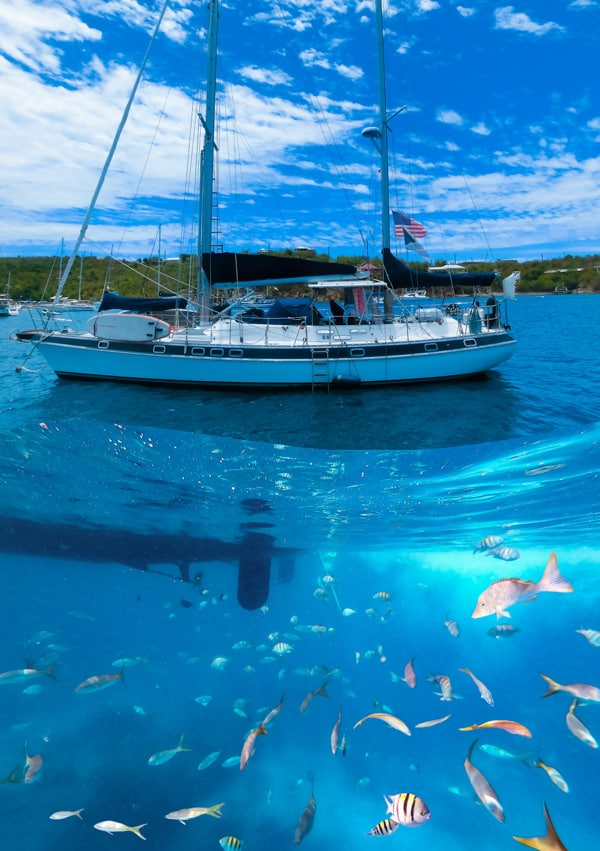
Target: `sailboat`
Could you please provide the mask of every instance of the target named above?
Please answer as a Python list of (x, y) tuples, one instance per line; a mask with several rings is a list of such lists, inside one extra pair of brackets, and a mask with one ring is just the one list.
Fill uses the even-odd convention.
[[(492, 294), (483, 308), (477, 300), (465, 311), (449, 311), (440, 306), (398, 307), (393, 288), (428, 286), (427, 275), (436, 278), (435, 286), (448, 286), (450, 279), (446, 273), (415, 273), (390, 251), (388, 155), (387, 136), (390, 119), (386, 108), (382, 0), (376, 0), (379, 91), (379, 122), (367, 133), (377, 144), (381, 160), (382, 248), (384, 281), (374, 280), (350, 264), (313, 262), (306, 259), (216, 252), (212, 246), (213, 188), (216, 113), (218, 0), (209, 0), (208, 65), (205, 112), (201, 119), (204, 135), (202, 148), (198, 252), (197, 320), (192, 327), (178, 327), (177, 312), (186, 306), (183, 298), (161, 298), (140, 302), (105, 293), (97, 315), (90, 319), (85, 332), (36, 329), (18, 334), (18, 339), (32, 341), (58, 377), (230, 389), (283, 389), (375, 386), (461, 378), (487, 372), (510, 358), (516, 344), (505, 317), (506, 299)], [(301, 283), (311, 294), (308, 298), (278, 299), (265, 310), (211, 312), (211, 294), (217, 287), (227, 289), (285, 285)], [(480, 289), (500, 283), (496, 273), (461, 275), (461, 286)]]

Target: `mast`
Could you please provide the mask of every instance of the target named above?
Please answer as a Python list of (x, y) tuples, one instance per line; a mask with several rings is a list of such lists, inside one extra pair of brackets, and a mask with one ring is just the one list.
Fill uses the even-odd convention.
[(376, 22), (376, 35), (378, 82), (379, 122), (379, 141), (381, 184), (381, 210), (382, 222), (381, 249), (390, 248), (390, 226), (388, 141), (387, 134), (388, 130), (386, 88), (383, 31), (383, 21), (382, 0), (375, 0)]
[(389, 157), (388, 138), (389, 124), (397, 115), (406, 110), (406, 106), (402, 106), (388, 116), (387, 111), (386, 82), (384, 48), (382, 0), (375, 0), (378, 91), (378, 114), (379, 122), (377, 127), (367, 127), (362, 132), (363, 137), (371, 139), (379, 154), (380, 160), (381, 224), (381, 249), (390, 249), (390, 215), (389, 192)]
[(210, 303), (210, 282), (203, 267), (203, 256), (210, 253), (212, 245), (212, 217), (215, 143), (215, 115), (217, 72), (217, 42), (219, 9), (217, 0), (209, 0), (208, 57), (207, 70), (205, 115), (199, 117), (204, 130), (204, 140), (200, 160), (200, 204), (199, 219), (197, 296), (201, 321), (207, 321), (209, 317)]

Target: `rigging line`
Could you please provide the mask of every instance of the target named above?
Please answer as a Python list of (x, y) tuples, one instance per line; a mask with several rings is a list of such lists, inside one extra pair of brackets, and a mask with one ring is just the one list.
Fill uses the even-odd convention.
[(83, 222), (80, 231), (60, 281), (54, 300), (55, 306), (59, 300), (85, 235), (98, 198), (113, 158), (128, 117), (153, 45), (158, 33), (170, 0), (165, 0), (141, 64), (132, 90), (119, 124), (96, 187)]

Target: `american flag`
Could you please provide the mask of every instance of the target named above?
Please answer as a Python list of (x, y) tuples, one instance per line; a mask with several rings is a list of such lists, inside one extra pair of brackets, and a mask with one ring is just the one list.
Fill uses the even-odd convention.
[(427, 229), (423, 225), (412, 218), (401, 212), (393, 210), (392, 212), (394, 224), (394, 232), (396, 237), (403, 237), (403, 228), (407, 230), (411, 235), (417, 239), (425, 237), (427, 233)]

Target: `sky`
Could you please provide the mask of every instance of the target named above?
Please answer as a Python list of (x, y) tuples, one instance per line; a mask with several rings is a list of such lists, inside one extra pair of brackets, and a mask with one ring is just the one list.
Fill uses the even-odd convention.
[[(422, 222), (429, 232), (421, 241), (432, 260), (529, 259), (600, 253), (600, 99), (596, 69), (600, 0), (515, 0), (516, 6), (488, 0), (395, 0), (385, 3), (385, 49), (388, 113), (407, 107), (390, 122), (390, 205)], [(364, 0), (221, 0), (219, 26), (219, 90), (214, 245), (230, 251), (307, 247), (332, 255), (378, 256), (381, 247), (378, 154), (361, 130), (377, 123), (377, 75), (373, 2)], [(13, 0), (0, 6), (0, 257), (71, 253), (163, 3), (150, 0)], [(173, 256), (195, 250), (194, 221), (198, 213), (193, 189), (198, 156), (189, 139), (198, 137), (205, 96), (207, 6), (194, 0), (171, 0), (82, 246), (83, 255), (132, 257)], [(392, 237), (392, 249), (407, 260), (403, 245)]]

